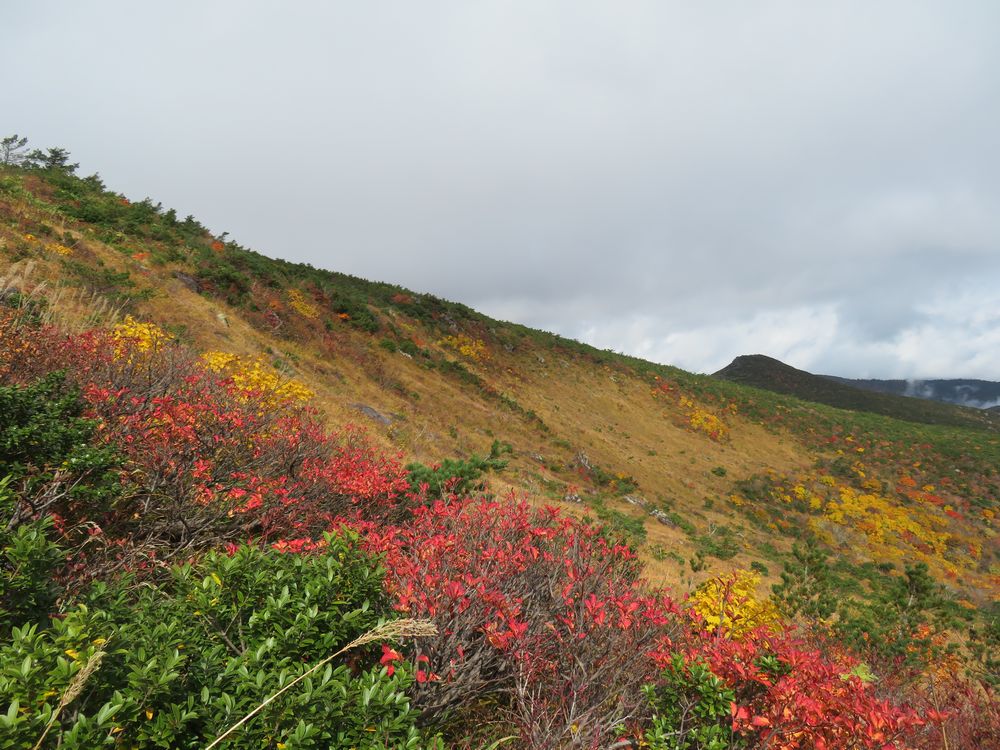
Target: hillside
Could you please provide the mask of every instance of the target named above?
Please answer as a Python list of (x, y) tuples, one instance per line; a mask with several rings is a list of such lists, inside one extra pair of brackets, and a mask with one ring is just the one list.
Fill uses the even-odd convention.
[(65, 168), (0, 168), (0, 297), (15, 317), (75, 335), (93, 328), (142, 332), (144, 324), (220, 372), (238, 366), (309, 397), (329, 429), (360, 424), (376, 448), (407, 462), (435, 465), (446, 459), (489, 455), (494, 444), (510, 444), (506, 470), (488, 475), (488, 492), (525, 498), (531, 507), (556, 506), (572, 519), (592, 519), (606, 528), (603, 533), (638, 550), (647, 580), (685, 592), (737, 569), (757, 571), (756, 594), (781, 581), (782, 567), (793, 566), (805, 539), (830, 556), (830, 583), (844, 622), (867, 622), (918, 562), (941, 589), (941, 636), (984, 628), (1000, 593), (1000, 555), (995, 526), (1000, 494), (1000, 424), (997, 414), (861, 391), (760, 357), (742, 357), (712, 378), (601, 350), (548, 333), (486, 317), (463, 305), (395, 286), (266, 257), (150, 201), (134, 201)]
[[(753, 390), (599, 350), (555, 335), (489, 319), (462, 305), (393, 286), (269, 258), (212, 236), (191, 217), (184, 220), (148, 200), (135, 202), (107, 190), (96, 180), (34, 170), (4, 174), (2, 199), (5, 286), (56, 298), (49, 315), (64, 326), (111, 322), (127, 315), (153, 320), (196, 349), (265, 358), (270, 365), (310, 387), (331, 424), (360, 423), (386, 447), (422, 462), (486, 452), (494, 438), (510, 442), (516, 451), (501, 481), (543, 502), (563, 502), (566, 495), (581, 495), (592, 510), (624, 524), (643, 528), (651, 575), (676, 581), (679, 563), (654, 559), (662, 548), (686, 560), (700, 551), (708, 553), (708, 572), (761, 558), (760, 549), (787, 549), (782, 536), (746, 523), (730, 500), (737, 483), (759, 475), (794, 476), (810, 471), (825, 456), (838, 433), (874, 443), (892, 441), (899, 466), (909, 465), (915, 436), (943, 461), (955, 440), (977, 443), (976, 458), (998, 455), (998, 437), (990, 432), (942, 430), (933, 434), (895, 422), (873, 423), (851, 413), (817, 412), (794, 401), (776, 401)], [(760, 358), (742, 358), (726, 369), (765, 362), (773, 368), (763, 379), (802, 399), (817, 401), (820, 390), (835, 407), (859, 408), (928, 424), (991, 427), (985, 413), (920, 401), (882, 396), (831, 383)], [(987, 553), (970, 568), (986, 593), (995, 589), (994, 529), (978, 515), (996, 501), (997, 461), (975, 464), (975, 491), (962, 482), (948, 504), (969, 510), (958, 532), (980, 538)], [(736, 557), (722, 562), (712, 556), (719, 534)], [(927, 484), (955, 484), (952, 477), (925, 469)], [(741, 383), (763, 386), (753, 367), (742, 371)], [(867, 558), (878, 559), (879, 549), (849, 545)], [(677, 516), (675, 522), (659, 523), (649, 510)], [(892, 486), (899, 479), (890, 465), (883, 481)]]

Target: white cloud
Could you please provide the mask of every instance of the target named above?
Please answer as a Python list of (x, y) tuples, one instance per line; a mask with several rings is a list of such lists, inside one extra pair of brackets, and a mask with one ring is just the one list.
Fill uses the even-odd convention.
[(962, 4), (906, 0), (805, 4), (792, 1), (722, 7), (706, 3), (354, 3), (172, 2), (169, 6), (111, 0), (98, 4), (40, 0), (10, 8), (0, 29), (0, 64), (12, 72), (0, 131), (27, 134), (36, 146), (61, 145), (115, 189), (159, 200), (265, 253), (432, 292), (514, 320), (591, 338), (597, 344), (700, 370), (718, 369), (736, 354), (764, 351), (799, 366), (850, 376), (937, 375), (1000, 378), (1000, 352), (971, 287), (1000, 288), (1000, 47), (994, 42), (1000, 7), (987, 0)]

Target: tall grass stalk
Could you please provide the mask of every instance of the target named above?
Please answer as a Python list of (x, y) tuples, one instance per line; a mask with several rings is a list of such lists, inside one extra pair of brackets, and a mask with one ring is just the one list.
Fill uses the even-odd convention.
[(352, 649), (369, 643), (405, 637), (423, 637), (437, 635), (437, 627), (429, 620), (419, 620), (407, 618), (384, 623), (368, 631), (336, 652), (316, 664), (293, 681), (270, 696), (209, 744), (204, 750), (212, 750), (231, 734), (265, 708), (268, 704), (340, 655)]

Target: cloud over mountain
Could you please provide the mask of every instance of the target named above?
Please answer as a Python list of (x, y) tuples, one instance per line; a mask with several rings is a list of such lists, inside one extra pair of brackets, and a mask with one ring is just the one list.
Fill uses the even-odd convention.
[(700, 371), (713, 371), (741, 352), (764, 351), (802, 368), (855, 376), (996, 377), (1000, 370), (996, 289), (1000, 289), (1000, 48), (994, 42), (1000, 11), (994, 3), (913, 2), (809, 4), (786, 2), (726, 9), (678, 3), (547, 3), (372, 5), (301, 3), (292, 9), (241, 3), (147, 5), (113, 2), (85, 8), (70, 2), (41, 2), (10, 9), (0, 36), (0, 62), (19, 73), (6, 89), (13, 102), (2, 129), (30, 135), (35, 145), (66, 145), (86, 169), (100, 166), (115, 189), (146, 191), (183, 213), (196, 210), (214, 228), (271, 254), (434, 292), (495, 314)]

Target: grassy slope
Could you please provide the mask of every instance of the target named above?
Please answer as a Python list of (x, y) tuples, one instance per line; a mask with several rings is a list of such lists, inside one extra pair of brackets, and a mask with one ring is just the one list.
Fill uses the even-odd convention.
[[(623, 531), (645, 528), (644, 552), (652, 579), (695, 584), (714, 572), (760, 560), (775, 574), (792, 540), (808, 525), (853, 562), (926, 556), (936, 574), (962, 595), (979, 602), (997, 595), (1000, 570), (992, 513), (998, 502), (1000, 446), (995, 432), (951, 426), (931, 426), (838, 410), (601, 351), (539, 331), (488, 319), (465, 307), (391, 286), (269, 259), (230, 243), (218, 243), (195, 222), (180, 222), (146, 204), (133, 204), (74, 177), (0, 170), (0, 276), (6, 284), (50, 299), (49, 314), (62, 325), (109, 322), (126, 313), (154, 320), (197, 348), (261, 356), (311, 387), (332, 424), (362, 423), (381, 444), (408, 459), (426, 462), (487, 451), (495, 437), (515, 446), (510, 469), (492, 482), (496, 491), (527, 492), (534, 501), (560, 504), (570, 513), (598, 512)], [(891, 490), (906, 471), (935, 486), (956, 518), (931, 509), (953, 539), (946, 556), (932, 555), (893, 535), (876, 543), (866, 533), (777, 501), (784, 484), (808, 483), (823, 473), (816, 462), (844, 460), (844, 437), (869, 446), (864, 458), (867, 477), (881, 477), (888, 499), (902, 507), (926, 501)], [(718, 441), (691, 423), (700, 414), (721, 417), (729, 434)], [(470, 356), (441, 341), (451, 335), (482, 343), (482, 356)], [(771, 495), (749, 500), (738, 488), (764, 483)], [(686, 562), (699, 551), (706, 553), (707, 568), (693, 573)], [(356, 407), (361, 403), (392, 419), (389, 425), (370, 418)], [(674, 514), (670, 525), (657, 521), (648, 510)], [(961, 552), (970, 542), (981, 546), (979, 558)], [(584, 503), (562, 500), (577, 487)], [(645, 509), (626, 501), (626, 496), (643, 498)], [(843, 481), (861, 482), (849, 467)]]

